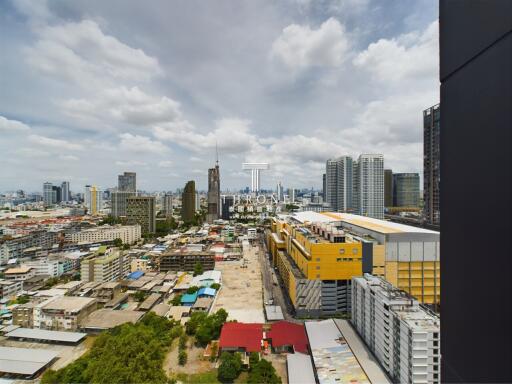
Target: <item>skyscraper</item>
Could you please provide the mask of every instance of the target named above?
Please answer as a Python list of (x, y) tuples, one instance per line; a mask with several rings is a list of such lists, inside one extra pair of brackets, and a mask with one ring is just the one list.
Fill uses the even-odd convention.
[(45, 182), (43, 185), (43, 200), (45, 205), (48, 206), (55, 204), (57, 200), (56, 192), (53, 188), (53, 184), (49, 182)]
[(387, 207), (392, 207), (393, 205), (393, 175), (392, 170), (388, 169), (384, 169), (384, 206)]
[(136, 173), (134, 172), (124, 172), (124, 174), (122, 175), (118, 175), (118, 191), (136, 192)]
[(343, 156), (338, 158), (327, 160), (326, 164), (325, 185), (325, 200), (331, 206), (332, 210), (343, 212), (351, 211), (353, 207), (352, 203), (353, 199), (353, 161), (351, 157), (347, 156)]
[(440, 224), (440, 133), (440, 105), (438, 104), (423, 111), (424, 133), (424, 185), (423, 189), (424, 199), (424, 214), (427, 221), (431, 224), (436, 225)]
[(393, 205), (397, 207), (419, 207), (419, 173), (397, 173), (393, 175)]
[(61, 187), (57, 186), (52, 186), (52, 190), (54, 191), (55, 195), (55, 203), (60, 203), (62, 200), (62, 192)]
[(162, 210), (164, 214), (167, 218), (171, 217), (173, 212), (173, 198), (172, 194), (168, 193), (167, 193), (162, 196)]
[(207, 210), (207, 214), (206, 218), (208, 223), (212, 223), (220, 218), (220, 175), (219, 166), (217, 160), (215, 167), (208, 170), (208, 186), (207, 203), (208, 205)]
[(64, 180), (61, 184), (61, 201), (66, 202), (71, 201), (70, 190), (70, 186), (69, 182), (65, 181)]
[(281, 183), (282, 182), (278, 182), (276, 189), (277, 194), (276, 199), (280, 202), (282, 202), (284, 199), (283, 187)]
[(356, 212), (361, 215), (380, 219), (384, 219), (384, 158), (382, 154), (361, 154), (358, 159), (356, 169), (357, 176), (355, 177), (356, 181), (356, 203)]
[(141, 233), (146, 234), (155, 233), (156, 227), (155, 197), (151, 196), (130, 196), (125, 200), (127, 201), (126, 208), (127, 223), (130, 225), (139, 224), (141, 227)]
[(195, 181), (191, 180), (186, 183), (184, 190), (182, 194), (182, 205), (181, 214), (183, 222), (191, 222), (194, 220), (195, 212), (196, 198)]
[(116, 218), (123, 217), (127, 215), (126, 211), (127, 207), (127, 200), (129, 197), (136, 196), (136, 192), (128, 191), (114, 191), (110, 193), (111, 201), (111, 215)]
[(103, 207), (103, 191), (99, 188), (93, 185), (85, 185), (84, 198), (85, 205), (88, 210), (88, 214), (94, 215), (98, 214)]

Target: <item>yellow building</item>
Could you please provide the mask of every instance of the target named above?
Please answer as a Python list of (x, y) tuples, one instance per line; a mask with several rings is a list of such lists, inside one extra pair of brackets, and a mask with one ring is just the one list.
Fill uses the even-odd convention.
[(439, 232), (419, 228), (377, 219), (355, 215), (335, 212), (316, 213), (312, 212), (301, 212), (294, 214), (294, 220), (303, 224), (316, 223), (321, 226), (334, 225), (345, 232), (346, 236), (350, 235), (372, 244), (371, 258), (372, 274), (383, 277), (394, 286), (409, 293), (422, 303), (434, 306), (440, 304), (440, 259), (439, 246), (440, 236)]
[(297, 316), (312, 316), (331, 315), (349, 312), (351, 304), (350, 297), (350, 286), (352, 277), (359, 276), (372, 269), (370, 259), (372, 248), (371, 244), (351, 235), (347, 235), (343, 230), (331, 225), (300, 223), (292, 218), (284, 219), (274, 219), (271, 230), (267, 235), (267, 244), (272, 257), (273, 263), (282, 278), (296, 312)]

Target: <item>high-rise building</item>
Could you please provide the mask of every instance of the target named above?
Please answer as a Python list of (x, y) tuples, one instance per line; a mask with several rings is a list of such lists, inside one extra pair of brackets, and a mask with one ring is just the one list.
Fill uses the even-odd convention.
[(393, 173), (391, 169), (385, 169), (384, 172), (384, 206), (387, 207), (392, 207), (393, 205)]
[(352, 210), (353, 194), (353, 161), (351, 157), (347, 156), (343, 156), (338, 158), (327, 160), (326, 164), (325, 185), (325, 200), (330, 206), (332, 210), (346, 212)]
[(116, 218), (123, 217), (127, 216), (127, 200), (129, 197), (136, 196), (136, 192), (126, 191), (114, 191), (110, 193), (111, 203), (111, 215)]
[(55, 193), (55, 201), (56, 203), (60, 203), (62, 200), (62, 192), (61, 187), (57, 186), (52, 186), (52, 188)]
[(424, 200), (424, 214), (428, 223), (435, 225), (440, 225), (440, 133), (440, 105), (438, 104), (423, 111), (424, 137), (424, 184), (423, 188)]
[(124, 174), (122, 175), (118, 175), (118, 191), (136, 192), (136, 173), (134, 172), (124, 172)]
[(282, 182), (278, 182), (276, 189), (277, 195), (276, 197), (277, 201), (282, 202), (284, 199), (283, 187), (281, 183)]
[(235, 197), (231, 195), (227, 195), (229, 196), (223, 196), (222, 199), (222, 219), (225, 220), (230, 220), (231, 216), (233, 212), (230, 211), (230, 208), (234, 206), (234, 203)]
[(151, 196), (129, 196), (126, 200), (126, 210), (127, 224), (131, 225), (138, 224), (141, 226), (141, 234), (148, 234), (155, 233), (156, 229), (156, 210), (155, 197)]
[[(441, 180), (440, 206), (443, 214), (441, 222), (442, 233), (441, 252), (446, 256), (443, 261), (441, 279), (442, 297), (441, 320), (442, 383), (512, 383), (512, 301), (509, 296), (512, 291), (512, 279), (508, 273), (512, 268), (512, 259), (508, 241), (512, 232), (512, 128), (512, 2), (507, 0), (463, 1), (449, 0), (439, 2), (440, 67), (440, 96), (442, 111), (440, 118)], [(484, 289), (477, 289), (468, 294), (466, 290), (484, 283)], [(483, 303), (483, 308), (476, 308), (474, 303)]]
[(220, 218), (220, 179), (220, 175), (219, 166), (217, 160), (215, 167), (208, 170), (208, 183), (207, 206), (207, 214), (206, 218), (208, 223), (212, 223)]
[(81, 280), (87, 282), (106, 282), (120, 280), (130, 272), (130, 258), (121, 251), (111, 251), (110, 253), (103, 255), (95, 255), (87, 257), (81, 260)]
[(388, 282), (381, 278), (366, 274), (362, 277), (352, 277), (352, 290), (351, 321), (358, 333), (379, 361), (381, 365), (395, 383), (440, 383), (441, 373), (440, 332), (440, 320), (438, 316), (421, 306), (415, 299), (405, 292), (394, 287)]
[(322, 179), (323, 179), (322, 182), (322, 195), (324, 202), (326, 199), (326, 175), (324, 172)]
[(359, 215), (382, 219), (384, 218), (384, 159), (382, 154), (361, 154), (358, 159), (356, 169), (357, 176), (356, 177), (355, 199), (356, 206), (354, 207)]
[(53, 184), (49, 182), (45, 182), (43, 185), (43, 200), (45, 205), (48, 206), (55, 204), (57, 201), (57, 196), (56, 192), (53, 188)]
[(172, 194), (168, 193), (167, 193), (162, 196), (162, 210), (164, 214), (167, 218), (171, 217), (173, 213), (173, 198)]
[(67, 202), (71, 201), (70, 188), (70, 183), (66, 181), (63, 181), (61, 184), (61, 201), (66, 202)]
[(192, 222), (195, 216), (196, 194), (195, 185), (195, 181), (192, 180), (187, 182), (183, 191), (182, 196), (182, 203), (181, 214), (183, 222)]
[(96, 186), (86, 185), (84, 192), (84, 201), (85, 205), (88, 210), (88, 215), (96, 215), (102, 210), (103, 206), (103, 191)]
[(419, 173), (394, 173), (393, 176), (393, 205), (397, 207), (419, 207), (419, 182)]

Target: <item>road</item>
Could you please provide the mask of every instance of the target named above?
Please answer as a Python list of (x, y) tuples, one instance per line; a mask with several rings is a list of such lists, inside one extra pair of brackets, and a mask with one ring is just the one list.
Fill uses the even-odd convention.
[[(260, 235), (259, 242), (259, 258), (261, 265), (261, 269), (263, 282), (264, 296), (264, 301), (266, 302), (270, 299), (274, 299), (274, 305), (280, 306), (283, 312), (283, 315), (286, 320), (299, 323), (297, 322), (301, 322), (293, 317), (294, 312), (292, 304), (286, 293), (283, 282), (278, 273), (273, 270), (271, 263), (264, 239), (264, 235)], [(273, 276), (275, 273), (279, 286), (274, 285)]]

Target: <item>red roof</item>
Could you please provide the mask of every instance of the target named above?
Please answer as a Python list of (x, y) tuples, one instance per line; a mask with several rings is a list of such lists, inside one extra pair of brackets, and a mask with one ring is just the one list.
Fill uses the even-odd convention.
[(252, 323), (244, 323), (228, 322), (223, 325), (221, 332), (219, 343), (220, 349), (227, 348), (234, 348), (238, 349), (241, 348), (248, 352), (257, 352), (261, 351), (261, 341), (263, 338), (263, 328), (262, 324)]
[(307, 345), (308, 347), (308, 342), (304, 327), (303, 325), (284, 321), (279, 321), (271, 325), (271, 330), (267, 334), (267, 338), (271, 339), (271, 343), (273, 347), (280, 347), (289, 345), (294, 347), (294, 351), (308, 354)]

